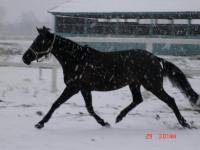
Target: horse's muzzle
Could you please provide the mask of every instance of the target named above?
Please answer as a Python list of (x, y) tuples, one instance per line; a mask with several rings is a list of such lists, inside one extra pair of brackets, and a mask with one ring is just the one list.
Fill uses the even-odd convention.
[(28, 53), (25, 53), (22, 58), (22, 60), (26, 65), (30, 65), (31, 63), (31, 61)]
[(23, 62), (27, 65), (30, 65), (31, 63), (31, 62), (27, 60), (23, 57), (22, 58)]
[(28, 65), (30, 65), (32, 61), (36, 60), (36, 56), (33, 52), (33, 50), (32, 52), (29, 48), (24, 54), (22, 58), (23, 62)]

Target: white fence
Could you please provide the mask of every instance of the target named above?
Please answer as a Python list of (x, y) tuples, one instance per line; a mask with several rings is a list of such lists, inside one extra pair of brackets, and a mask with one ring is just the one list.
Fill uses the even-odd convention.
[(56, 92), (57, 90), (57, 70), (59, 67), (58, 63), (57, 62), (53, 63), (34, 63), (29, 66), (26, 65), (22, 63), (8, 62), (0, 62), (0, 66), (5, 67), (12, 67), (27, 68), (38, 68), (39, 70), (39, 79), (41, 76), (41, 70), (44, 69), (51, 69), (51, 82), (52, 80), (51, 86), (51, 90), (52, 92)]
[[(96, 38), (83, 37), (85, 38), (79, 37), (70, 37), (70, 39), (75, 41), (78, 42), (103, 42), (110, 43), (108, 42), (125, 43), (142, 43), (146, 44), (146, 48), (148, 51), (152, 51), (153, 45), (153, 44), (157, 43), (170, 44), (191, 44), (200, 45), (200, 39), (171, 39), (163, 38), (165, 39), (159, 38), (113, 38), (109, 37), (105, 38)], [(52, 76), (51, 74), (52, 80), (52, 92), (56, 92), (57, 90), (57, 69), (59, 68), (59, 64), (55, 61), (52, 62), (54, 63), (33, 63), (32, 65), (28, 66), (22, 63), (3, 62), (0, 62), (0, 66), (9, 67), (15, 67), (34, 68), (39, 68), (41, 72), (41, 69), (51, 69), (52, 71)], [(183, 72), (190, 76), (200, 76), (200, 70), (193, 70), (189, 69), (185, 70), (183, 68)]]

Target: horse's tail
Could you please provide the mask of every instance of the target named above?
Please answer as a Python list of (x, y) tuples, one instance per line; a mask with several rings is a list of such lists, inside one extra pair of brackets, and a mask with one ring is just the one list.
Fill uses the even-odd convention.
[(183, 72), (176, 66), (173, 64), (167, 61), (162, 59), (163, 69), (165, 76), (167, 76), (169, 78), (173, 85), (180, 89), (189, 99), (191, 104), (193, 105), (200, 106), (200, 98), (198, 94), (194, 91), (187, 79)]

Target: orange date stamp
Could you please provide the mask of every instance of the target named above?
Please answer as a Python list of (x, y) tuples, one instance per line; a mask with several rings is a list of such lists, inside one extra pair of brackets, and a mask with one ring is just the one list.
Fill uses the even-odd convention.
[(149, 140), (156, 139), (162, 140), (169, 139), (176, 139), (177, 138), (176, 134), (172, 133), (161, 133), (157, 134), (153, 135), (155, 134), (148, 132), (150, 133), (146, 133), (145, 138), (145, 139)]

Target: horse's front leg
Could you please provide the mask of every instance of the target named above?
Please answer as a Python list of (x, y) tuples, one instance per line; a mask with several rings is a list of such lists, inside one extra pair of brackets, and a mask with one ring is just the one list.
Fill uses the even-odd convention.
[(84, 99), (86, 106), (87, 109), (90, 115), (92, 115), (100, 125), (109, 127), (110, 126), (109, 123), (105, 122), (102, 118), (97, 115), (94, 110), (92, 104), (92, 98), (91, 91), (89, 91), (81, 90), (81, 93)]
[(79, 92), (78, 88), (67, 86), (64, 90), (62, 94), (60, 96), (53, 104), (51, 108), (41, 121), (34, 126), (39, 129), (43, 128), (45, 123), (48, 122), (52, 115), (55, 110), (62, 104), (67, 101), (70, 97)]

